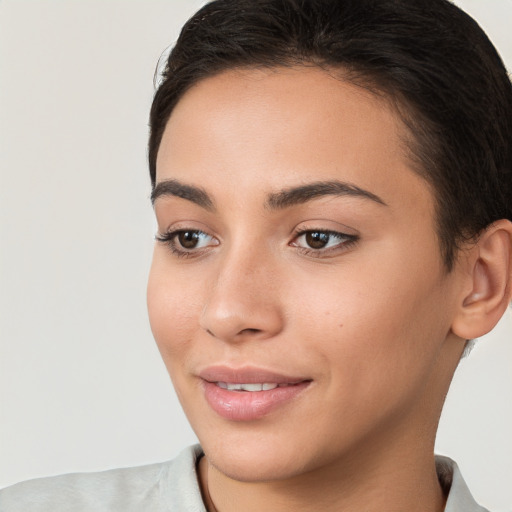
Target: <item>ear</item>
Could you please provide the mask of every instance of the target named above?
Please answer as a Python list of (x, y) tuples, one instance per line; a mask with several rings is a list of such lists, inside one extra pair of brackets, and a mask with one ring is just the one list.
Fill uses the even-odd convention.
[(452, 324), (452, 332), (463, 339), (472, 339), (480, 337), (492, 330), (506, 310), (512, 299), (512, 222), (504, 219), (491, 224), (480, 236), (477, 242), (469, 248), (468, 255), (463, 264), (465, 268), (463, 289), (460, 296), (458, 308)]

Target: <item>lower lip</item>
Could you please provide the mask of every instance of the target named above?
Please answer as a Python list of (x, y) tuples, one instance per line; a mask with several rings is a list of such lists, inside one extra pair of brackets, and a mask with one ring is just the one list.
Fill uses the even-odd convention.
[(310, 381), (305, 381), (297, 384), (275, 388), (271, 390), (253, 392), (241, 391), (232, 391), (221, 388), (215, 384), (207, 381), (203, 381), (206, 400), (210, 406), (217, 414), (226, 419), (234, 421), (251, 421), (259, 419), (294, 399), (304, 390), (309, 386)]

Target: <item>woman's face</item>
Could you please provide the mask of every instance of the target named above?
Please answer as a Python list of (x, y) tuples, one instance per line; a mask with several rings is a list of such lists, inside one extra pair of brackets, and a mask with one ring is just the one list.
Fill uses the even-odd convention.
[(411, 170), (403, 141), (405, 132), (395, 112), (383, 101), (363, 89), (341, 81), (314, 67), (293, 69), (229, 71), (197, 83), (178, 103), (167, 125), (158, 156), (154, 207), (159, 225), (148, 289), (148, 304), (153, 333), (186, 414), (212, 464), (224, 474), (244, 481), (284, 478), (363, 456), (375, 457), (385, 449), (432, 440), (440, 406), (464, 343), (449, 332), (458, 293), (457, 272), (445, 273), (435, 232), (433, 201), (428, 185)]

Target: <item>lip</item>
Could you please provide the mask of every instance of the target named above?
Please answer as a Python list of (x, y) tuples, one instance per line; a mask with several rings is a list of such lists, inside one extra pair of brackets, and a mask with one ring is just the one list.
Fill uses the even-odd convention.
[(306, 380), (311, 380), (310, 378), (299, 376), (293, 376), (271, 371), (256, 367), (247, 366), (239, 368), (234, 368), (218, 365), (220, 366), (211, 366), (206, 368), (199, 373), (199, 377), (208, 382), (227, 382), (240, 384), (241, 383), (259, 383), (296, 384)]
[[(275, 410), (286, 405), (297, 398), (313, 381), (309, 378), (286, 375), (254, 367), (232, 368), (224, 366), (213, 366), (200, 371), (199, 376), (202, 380), (204, 396), (208, 404), (219, 416), (232, 421), (253, 421), (261, 418)], [(224, 382), (238, 384), (273, 383), (278, 384), (288, 384), (288, 386), (283, 386), (268, 390), (252, 392), (244, 391), (232, 391), (217, 386), (216, 382)]]

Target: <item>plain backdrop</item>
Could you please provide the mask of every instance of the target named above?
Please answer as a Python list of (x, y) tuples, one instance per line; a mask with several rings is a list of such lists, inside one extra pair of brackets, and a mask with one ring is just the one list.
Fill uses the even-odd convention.
[[(153, 92), (153, 73), (162, 51), (176, 39), (181, 25), (203, 2), (190, 0), (89, 1), (55, 0), (0, 0), (0, 487), (31, 477), (142, 464), (170, 458), (196, 439), (182, 413), (152, 339), (145, 306), (145, 289), (155, 228), (149, 199), (150, 187), (146, 162), (147, 117)], [(449, 395), (441, 423), (437, 450), (456, 459), (477, 500), (496, 511), (512, 511), (512, 320), (510, 312), (493, 333), (481, 339), (470, 357), (462, 362)], [(493, 40), (510, 68), (512, 64), (512, 2), (508, 0), (461, 0), (457, 3), (475, 16)]]

